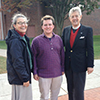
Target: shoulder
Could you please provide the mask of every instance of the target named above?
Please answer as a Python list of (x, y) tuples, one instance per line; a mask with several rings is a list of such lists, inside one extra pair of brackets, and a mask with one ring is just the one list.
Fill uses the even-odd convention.
[(69, 33), (71, 29), (71, 26), (68, 26), (64, 28), (63, 31), (63, 35)]
[(91, 35), (92, 36), (93, 35), (93, 31), (92, 27), (88, 26), (81, 25), (83, 26), (82, 27), (83, 32), (90, 36)]
[(40, 36), (35, 36), (37, 37), (33, 38), (33, 42), (36, 41), (38, 41), (41, 37), (41, 35), (38, 35)]
[(83, 29), (92, 30), (92, 27), (84, 25), (82, 25), (82, 27)]
[(32, 45), (37, 45), (42, 38), (43, 38), (42, 34), (37, 36), (32, 40)]
[(57, 34), (55, 34), (55, 37), (59, 38), (61, 37)]
[(9, 39), (9, 44), (12, 45), (18, 45), (18, 47), (21, 43), (20, 39), (16, 37)]
[(71, 27), (72, 26), (68, 26), (64, 27), (64, 30), (70, 29)]
[(55, 38), (61, 39), (61, 37), (59, 35), (55, 34)]
[(15, 49), (19, 49), (18, 48), (22, 49), (24, 45), (22, 41), (20, 39), (16, 38), (12, 39), (10, 42), (10, 46)]
[(60, 36), (56, 34), (55, 35), (56, 40), (60, 41), (61, 43), (62, 41), (62, 40)]
[(32, 40), (36, 40), (35, 41), (40, 39), (44, 36), (42, 34), (37, 36)]

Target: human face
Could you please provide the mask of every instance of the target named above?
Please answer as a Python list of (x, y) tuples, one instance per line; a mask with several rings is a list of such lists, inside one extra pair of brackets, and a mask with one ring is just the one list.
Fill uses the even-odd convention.
[(73, 12), (69, 18), (70, 22), (71, 22), (73, 27), (77, 27), (80, 23), (82, 16), (81, 14), (80, 16), (78, 11), (74, 11), (76, 12)]
[(52, 20), (51, 19), (49, 20), (44, 20), (43, 23), (42, 28), (44, 32), (44, 34), (52, 34), (54, 27)]
[(13, 25), (15, 29), (22, 33), (25, 33), (27, 29), (28, 26), (26, 22), (26, 19), (22, 17), (19, 17), (16, 22), (17, 23)]

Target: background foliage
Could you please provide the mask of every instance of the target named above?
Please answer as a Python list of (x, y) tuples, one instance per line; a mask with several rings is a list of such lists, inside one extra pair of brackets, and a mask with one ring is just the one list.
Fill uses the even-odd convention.
[(52, 15), (55, 19), (55, 21), (58, 33), (57, 31), (57, 33), (61, 36), (62, 33), (62, 29), (64, 24), (64, 19), (65, 21), (68, 17), (68, 13), (70, 9), (71, 8), (77, 6), (81, 7), (82, 11), (86, 11), (87, 15), (90, 14), (91, 14), (92, 11), (94, 11), (94, 9), (99, 7), (99, 4), (98, 3), (100, 0), (2, 0), (2, 5), (0, 11), (4, 11), (7, 12), (5, 11), (12, 13), (15, 11), (20, 11), (18, 10), (22, 8), (26, 8), (30, 9), (32, 4), (36, 2), (39, 2), (45, 9), (49, 9), (52, 13)]

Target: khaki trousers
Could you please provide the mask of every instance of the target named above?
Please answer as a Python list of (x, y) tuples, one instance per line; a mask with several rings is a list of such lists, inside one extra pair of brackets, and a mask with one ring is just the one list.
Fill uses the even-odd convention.
[(40, 100), (48, 100), (49, 98), (49, 90), (50, 92), (50, 100), (58, 100), (58, 96), (60, 89), (62, 81), (62, 76), (58, 76), (60, 77), (50, 78), (45, 78), (39, 77), (39, 87), (41, 95)]

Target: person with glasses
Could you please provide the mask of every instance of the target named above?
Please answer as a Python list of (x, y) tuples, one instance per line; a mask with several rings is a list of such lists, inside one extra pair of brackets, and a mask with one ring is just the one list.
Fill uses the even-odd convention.
[(87, 26), (81, 24), (82, 14), (81, 9), (78, 7), (73, 7), (69, 12), (69, 19), (72, 25), (68, 26), (64, 28), (62, 38), (64, 46), (66, 50), (65, 51), (65, 73), (67, 81), (68, 94), (69, 98), (68, 100), (84, 100), (84, 91), (86, 76), (86, 70), (88, 73), (89, 74), (93, 72), (94, 62), (94, 58), (93, 41), (93, 31), (91, 27)]
[(11, 28), (8, 32), (8, 34), (6, 38), (7, 50), (7, 72), (9, 84), (13, 85), (12, 86), (12, 95), (11, 100), (32, 100), (32, 95), (31, 78), (31, 73), (33, 66), (33, 62), (32, 57), (33, 59), (32, 55), (33, 56), (31, 51), (29, 42), (29, 38), (25, 35), (27, 30), (28, 24), (27, 24), (29, 20), (28, 20), (26, 16), (20, 13), (21, 14), (17, 13), (19, 14), (14, 14), (14, 16), (12, 18), (12, 23)]

